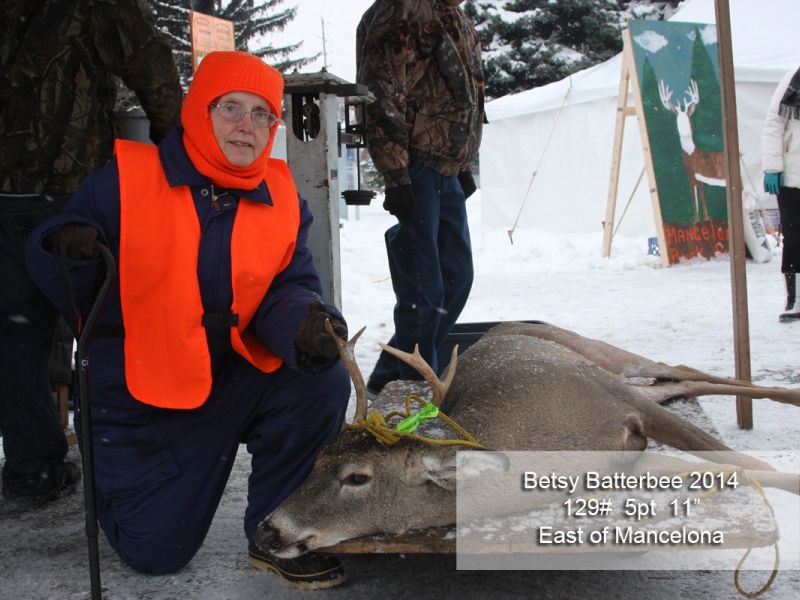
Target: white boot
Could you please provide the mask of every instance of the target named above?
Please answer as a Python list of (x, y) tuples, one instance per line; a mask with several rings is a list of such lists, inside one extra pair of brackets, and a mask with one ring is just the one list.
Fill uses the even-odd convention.
[(779, 322), (789, 322), (797, 320), (800, 320), (800, 299), (797, 298), (795, 273), (784, 273), (787, 291), (787, 299), (785, 311), (779, 317)]

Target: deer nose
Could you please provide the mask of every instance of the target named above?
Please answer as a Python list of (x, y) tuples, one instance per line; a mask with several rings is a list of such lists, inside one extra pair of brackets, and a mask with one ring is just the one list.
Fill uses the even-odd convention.
[(259, 526), (254, 533), (253, 538), (254, 544), (263, 550), (276, 550), (282, 547), (283, 544), (280, 538), (280, 534), (277, 530), (266, 522), (259, 525)]

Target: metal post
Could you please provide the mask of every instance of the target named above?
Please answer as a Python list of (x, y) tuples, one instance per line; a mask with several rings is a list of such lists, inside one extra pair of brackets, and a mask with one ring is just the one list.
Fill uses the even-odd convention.
[(341, 309), (341, 279), (339, 234), (340, 202), (339, 152), (342, 141), (338, 121), (338, 98), (360, 97), (366, 100), (372, 98), (365, 86), (348, 82), (324, 70), (307, 74), (298, 73), (285, 76), (285, 96), (286, 150), (287, 160), (299, 193), (308, 203), (314, 218), (310, 233), (308, 245), (321, 278), (325, 300)]
[[(338, 124), (337, 116), (338, 104), (336, 95), (319, 92), (317, 102), (306, 96), (302, 97), (308, 102), (302, 104), (296, 101), (298, 97), (287, 96), (285, 118), (287, 125), (287, 139), (286, 144), (287, 159), (299, 193), (308, 203), (314, 218), (308, 245), (323, 284), (323, 296), (327, 302), (341, 308), (341, 280), (339, 234)], [(299, 118), (308, 118), (319, 121), (318, 131), (314, 137), (300, 140), (292, 124)], [(296, 111), (304, 111), (305, 115), (298, 115)]]

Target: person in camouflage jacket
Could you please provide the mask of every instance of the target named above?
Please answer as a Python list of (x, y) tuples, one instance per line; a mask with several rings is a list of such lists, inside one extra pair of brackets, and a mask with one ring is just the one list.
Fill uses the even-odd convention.
[[(357, 29), (357, 58), (358, 82), (367, 86), (377, 99), (366, 110), (367, 144), (371, 158), (386, 183), (384, 207), (399, 220), (385, 235), (392, 281), (397, 301), (394, 312), (395, 334), (389, 344), (409, 352), (417, 342), (423, 356), (435, 370), (439, 370), (438, 352), (466, 303), (472, 283), (473, 269), (465, 199), (476, 190), (470, 167), (478, 152), (484, 118), (484, 86), (479, 39), (474, 27), (459, 6), (464, 0), (376, 0), (364, 14)], [(373, 394), (393, 379), (418, 379), (420, 375), (383, 352), (367, 384)]]
[(457, 6), (464, 0), (378, 0), (363, 15), (357, 31), (358, 82), (364, 84), (376, 95), (376, 102), (368, 107), (367, 125), (370, 156), (388, 188), (409, 184), (408, 166), (413, 161), (419, 161), (447, 176), (470, 170), (470, 163), (476, 157), (480, 143), (484, 110), (484, 87), (479, 40), (472, 24)]
[(0, 19), (3, 40), (0, 55), (0, 192), (27, 193), (72, 194), (88, 173), (104, 165), (111, 158), (115, 128), (114, 109), (117, 91), (116, 74), (136, 94), (151, 123), (151, 138), (157, 143), (179, 119), (182, 91), (168, 41), (156, 31), (151, 13), (141, 0), (2, 0)]
[[(59, 314), (30, 279), (24, 263), (24, 245), (29, 233), (42, 221), (59, 213), (88, 173), (101, 167), (112, 157), (115, 127), (114, 110), (117, 88), (116, 75), (136, 94), (151, 123), (150, 137), (157, 142), (179, 121), (182, 91), (168, 41), (157, 31), (151, 13), (141, 0), (0, 0), (0, 233), (0, 378), (4, 388), (0, 398), (0, 420), (5, 458), (2, 474), (3, 495), (12, 498), (52, 499), (74, 488), (81, 474), (76, 466), (64, 461), (68, 446), (53, 404), (48, 377), (48, 360)], [(52, 348), (62, 348), (58, 368), (69, 364), (73, 339), (68, 331)]]

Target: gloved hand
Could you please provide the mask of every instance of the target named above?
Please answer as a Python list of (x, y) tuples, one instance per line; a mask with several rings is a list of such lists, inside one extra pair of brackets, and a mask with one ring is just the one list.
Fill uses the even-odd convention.
[(338, 356), (338, 348), (336, 342), (327, 332), (325, 328), (325, 320), (330, 319), (334, 332), (343, 339), (347, 339), (348, 332), (346, 324), (339, 318), (328, 313), (323, 303), (317, 300), (309, 306), (308, 314), (301, 323), (295, 336), (295, 345), (298, 355), (298, 363), (308, 367), (315, 362), (326, 362)]
[(90, 225), (73, 223), (65, 225), (47, 234), (43, 240), (43, 248), (52, 254), (77, 260), (86, 260), (95, 259), (100, 256), (100, 244), (97, 239), (98, 231)]
[(776, 195), (779, 193), (779, 189), (783, 186), (783, 172), (778, 172), (774, 173), (765, 173), (764, 178), (764, 188), (768, 193)]
[(476, 191), (477, 187), (471, 172), (469, 171), (463, 171), (458, 174), (458, 179), (462, 187), (465, 198), (468, 198)]
[(386, 189), (385, 194), (385, 200), (382, 207), (397, 218), (399, 222), (404, 222), (412, 216), (416, 207), (416, 199), (411, 185), (408, 184)]

